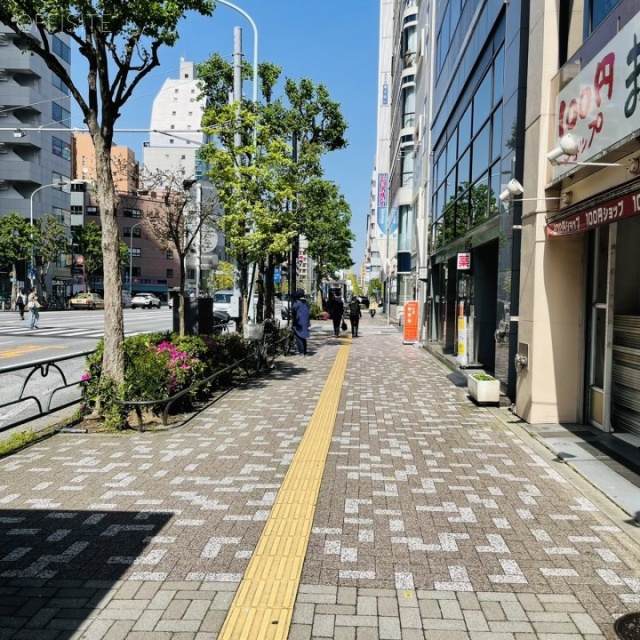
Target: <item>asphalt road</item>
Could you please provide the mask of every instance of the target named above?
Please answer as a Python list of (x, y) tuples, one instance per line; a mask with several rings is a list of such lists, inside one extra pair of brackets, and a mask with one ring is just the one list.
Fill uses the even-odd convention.
[[(2, 372), (3, 368), (33, 363), (41, 360), (72, 355), (93, 349), (104, 333), (104, 314), (103, 310), (89, 311), (43, 311), (40, 316), (39, 329), (28, 330), (26, 320), (20, 320), (18, 312), (0, 312), (0, 437), (7, 437), (16, 430), (5, 427), (19, 420), (28, 419), (27, 428), (36, 429), (51, 424), (51, 417), (36, 421), (29, 420), (38, 413), (37, 400), (46, 405), (52, 390), (64, 384), (63, 375), (67, 382), (78, 380), (85, 368), (85, 357), (78, 358), (60, 363), (60, 371), (53, 367), (46, 370), (39, 369), (32, 375), (22, 396), (33, 396), (33, 400), (14, 405), (2, 406), (20, 397), (20, 391), (33, 368), (29, 367), (13, 372)], [(172, 329), (172, 312), (166, 306), (159, 309), (124, 309), (125, 335), (168, 330)], [(55, 393), (50, 402), (51, 408), (79, 398), (79, 389), (75, 387)], [(67, 409), (66, 414), (71, 413), (73, 409)]]

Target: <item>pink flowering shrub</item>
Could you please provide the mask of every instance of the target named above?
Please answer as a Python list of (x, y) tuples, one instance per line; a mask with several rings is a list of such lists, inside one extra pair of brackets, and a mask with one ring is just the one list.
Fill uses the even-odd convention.
[[(238, 334), (207, 336), (180, 336), (169, 333), (156, 333), (126, 337), (124, 343), (125, 371), (125, 381), (122, 389), (116, 391), (113, 396), (128, 401), (149, 401), (166, 399), (210, 376), (217, 371), (242, 358), (244, 353), (244, 342)], [(96, 401), (101, 390), (100, 384), (103, 350), (102, 340), (92, 355), (87, 359), (87, 371), (82, 375), (80, 385), (83, 397), (81, 409), (82, 413), (89, 413), (96, 405)], [(200, 386), (186, 394), (171, 408), (177, 411), (188, 410), (196, 397), (207, 398), (214, 383), (210, 382)], [(162, 412), (164, 406), (149, 407), (151, 411)], [(229, 375), (221, 382), (230, 382)]]

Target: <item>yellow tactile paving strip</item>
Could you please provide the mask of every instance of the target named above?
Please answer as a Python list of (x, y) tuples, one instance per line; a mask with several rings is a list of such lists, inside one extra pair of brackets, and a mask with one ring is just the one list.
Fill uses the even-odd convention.
[(341, 346), (310, 421), (279, 492), (266, 524), (217, 640), (283, 640), (287, 638), (317, 501), (345, 375), (351, 342)]

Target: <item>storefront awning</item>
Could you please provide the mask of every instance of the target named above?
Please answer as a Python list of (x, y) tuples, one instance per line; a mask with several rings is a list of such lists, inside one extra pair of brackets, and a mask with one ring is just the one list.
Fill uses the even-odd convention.
[(591, 229), (602, 226), (628, 218), (640, 215), (640, 184), (635, 180), (632, 185), (627, 185), (608, 192), (604, 192), (589, 201), (580, 203), (578, 211), (575, 206), (568, 211), (564, 211), (549, 217), (546, 229), (548, 236), (553, 237), (569, 235), (585, 232)]

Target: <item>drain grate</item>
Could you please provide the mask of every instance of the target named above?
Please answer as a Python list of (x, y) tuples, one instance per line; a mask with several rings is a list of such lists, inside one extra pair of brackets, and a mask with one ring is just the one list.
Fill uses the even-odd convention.
[(632, 613), (626, 614), (619, 618), (615, 623), (614, 628), (617, 635), (621, 640), (640, 640), (640, 612), (634, 612)]

